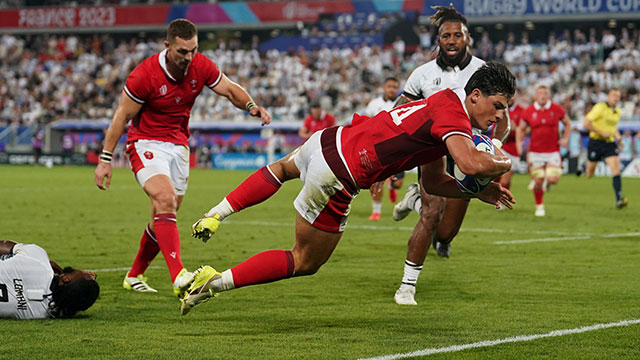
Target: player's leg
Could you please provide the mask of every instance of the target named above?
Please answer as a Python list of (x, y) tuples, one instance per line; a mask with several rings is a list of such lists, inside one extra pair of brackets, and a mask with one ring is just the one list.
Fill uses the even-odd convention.
[(602, 149), (598, 146), (599, 142), (593, 139), (589, 139), (587, 150), (587, 161), (585, 170), (585, 174), (587, 178), (591, 178), (594, 174), (598, 162), (603, 159), (600, 153)]
[(459, 231), (470, 202), (468, 199), (447, 199), (442, 218), (435, 234), (433, 243), (437, 254), (442, 257), (450, 257), (450, 244)]
[(369, 190), (371, 195), (372, 201), (372, 212), (369, 218), (367, 219), (374, 221), (380, 220), (381, 216), (382, 201), (383, 193), (382, 189), (375, 189), (373, 188)]
[(622, 186), (620, 172), (620, 161), (619, 156), (616, 155), (612, 156), (605, 157), (605, 161), (609, 167), (611, 171), (612, 175), (612, 183), (614, 191), (616, 198), (616, 208), (620, 209), (625, 207), (628, 203), (628, 201), (622, 194)]
[(546, 155), (548, 156), (545, 172), (546, 186), (544, 186), (544, 190), (547, 191), (549, 190), (551, 185), (557, 185), (562, 175), (562, 160), (561, 156), (559, 152), (555, 152)]
[(391, 177), (389, 181), (389, 198), (392, 203), (396, 203), (397, 201), (397, 190), (401, 188), (403, 184), (404, 175), (404, 171)]
[[(401, 305), (417, 305), (414, 298), (417, 281), (425, 260), (427, 252), (431, 244), (436, 229), (442, 218), (442, 214), (446, 203), (446, 199), (441, 197), (428, 194), (423, 190), (425, 186), (420, 186), (421, 196), (421, 207), (420, 218), (413, 230), (409, 238), (407, 251), (407, 255), (404, 265), (404, 271), (401, 285), (394, 295), (395, 302)], [(444, 158), (428, 166), (438, 166), (443, 170), (445, 162)]]
[(527, 157), (530, 175), (533, 185), (531, 189), (533, 193), (535, 202), (535, 216), (545, 216), (545, 211), (543, 202), (544, 192), (543, 185), (546, 173), (545, 168), (546, 164), (544, 154), (532, 152), (529, 152)]

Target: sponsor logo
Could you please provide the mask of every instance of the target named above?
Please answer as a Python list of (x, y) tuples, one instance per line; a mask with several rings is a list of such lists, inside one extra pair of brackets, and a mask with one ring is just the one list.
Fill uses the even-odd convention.
[(437, 79), (436, 77), (433, 81), (433, 84), (436, 85), (440, 85), (441, 83), (441, 79), (439, 76)]
[(145, 151), (143, 155), (149, 160), (153, 159), (154, 156), (152, 152), (150, 151)]
[(167, 91), (167, 87), (166, 84), (163, 84), (159, 89), (160, 94), (162, 95), (166, 95)]
[(28, 310), (26, 297), (24, 295), (24, 287), (22, 283), (22, 279), (13, 279), (15, 293), (15, 297), (17, 301), (17, 309), (20, 310)]
[(192, 90), (192, 92), (196, 92), (197, 90), (197, 81), (196, 79), (192, 79), (190, 82)]
[(181, 97), (179, 96), (175, 98), (175, 101), (177, 105), (181, 100)]
[(175, 259), (176, 257), (176, 252), (174, 251), (175, 252), (171, 252), (170, 255), (171, 257)]

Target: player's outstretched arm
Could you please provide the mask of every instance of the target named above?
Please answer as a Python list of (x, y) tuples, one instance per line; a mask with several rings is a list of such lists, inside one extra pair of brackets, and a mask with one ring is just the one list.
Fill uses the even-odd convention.
[(104, 142), (103, 153), (94, 173), (94, 180), (97, 186), (102, 190), (109, 188), (112, 174), (111, 159), (110, 155), (112, 154), (123, 132), (127, 122), (135, 116), (140, 110), (142, 105), (134, 101), (123, 91), (120, 102), (117, 108), (111, 123), (107, 131)]
[(513, 209), (513, 204), (515, 204), (515, 200), (511, 192), (507, 189), (497, 182), (491, 182), (484, 190), (477, 194), (477, 198), (484, 202), (494, 205), (498, 208), (500, 203), (510, 209)]
[(12, 253), (13, 248), (16, 244), (16, 242), (7, 240), (0, 240), (0, 255), (8, 254)]
[(523, 121), (522, 120), (516, 129), (516, 150), (518, 154), (518, 155), (522, 155), (523, 151), (523, 142), (526, 135), (528, 126), (526, 122)]
[(217, 85), (213, 89), (214, 92), (219, 95), (227, 98), (231, 101), (233, 105), (240, 109), (248, 111), (251, 116), (260, 118), (263, 126), (271, 123), (271, 116), (266, 109), (254, 103), (248, 92), (240, 85), (232, 81), (224, 74), (222, 74), (221, 78)]
[(472, 140), (467, 137), (460, 135), (451, 135), (446, 140), (446, 145), (448, 150), (461, 172), (473, 177), (494, 178), (503, 174), (511, 169), (511, 160), (500, 152), (498, 152), (494, 155), (481, 151), (477, 150)]

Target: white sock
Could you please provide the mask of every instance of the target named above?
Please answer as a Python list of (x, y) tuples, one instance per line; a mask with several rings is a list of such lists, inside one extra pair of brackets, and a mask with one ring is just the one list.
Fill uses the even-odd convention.
[(226, 196), (221, 202), (209, 210), (210, 211), (205, 214), (209, 217), (217, 214), (221, 215), (219, 220), (221, 221), (225, 218), (231, 214), (235, 212), (235, 211), (231, 206), (227, 199), (226, 200)]
[(222, 277), (214, 280), (212, 286), (214, 292), (220, 292), (230, 290), (235, 288), (235, 285), (233, 281), (233, 276), (230, 268), (222, 272)]
[(408, 260), (405, 260), (404, 272), (404, 276), (403, 276), (401, 288), (411, 287), (415, 287), (420, 273), (423, 267), (423, 264), (418, 265)]
[(421, 198), (422, 197), (418, 196), (415, 201), (412, 208), (419, 216), (421, 213)]
[(381, 201), (372, 201), (372, 213), (381, 213), (382, 203)]

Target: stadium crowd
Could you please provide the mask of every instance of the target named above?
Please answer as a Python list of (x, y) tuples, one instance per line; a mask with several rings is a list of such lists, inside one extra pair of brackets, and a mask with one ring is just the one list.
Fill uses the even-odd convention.
[[(16, 36), (5, 34), (0, 39), (0, 126), (14, 122), (24, 125), (47, 122), (57, 119), (86, 119), (111, 118), (126, 75), (143, 59), (163, 49), (162, 38), (116, 38), (111, 35), (32, 35)], [(348, 121), (351, 113), (361, 112), (376, 93), (382, 80), (390, 76), (405, 80), (411, 70), (433, 58), (432, 47), (422, 46), (412, 53), (405, 53), (401, 43), (381, 49), (378, 45), (335, 48), (323, 47), (309, 51), (302, 49), (258, 51), (256, 40), (245, 48), (237, 41), (220, 41), (215, 49), (201, 49), (202, 53), (214, 60), (227, 75), (245, 86), (253, 95), (256, 101), (268, 109), (275, 120), (302, 121), (311, 101), (318, 101), (342, 123)], [(606, 98), (605, 90), (613, 86), (621, 88), (623, 119), (638, 118), (640, 110), (640, 37), (637, 29), (622, 28), (618, 34), (605, 29), (601, 34), (592, 28), (587, 34), (579, 30), (549, 33), (547, 42), (530, 44), (527, 33), (523, 32), (518, 40), (515, 34), (509, 33), (506, 41), (493, 42), (487, 31), (474, 41), (473, 52), (482, 58), (507, 62), (518, 78), (520, 104), (528, 104), (536, 84), (544, 83), (552, 89), (553, 100), (566, 108), (571, 119), (581, 121), (593, 104)], [(197, 100), (192, 113), (192, 122), (248, 119), (248, 115), (238, 111), (206, 90)]]

